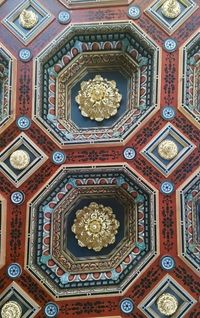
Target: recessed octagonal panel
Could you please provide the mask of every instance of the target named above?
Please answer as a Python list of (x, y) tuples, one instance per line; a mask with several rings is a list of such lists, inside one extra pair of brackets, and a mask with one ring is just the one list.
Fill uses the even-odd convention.
[(0, 44), (0, 128), (6, 124), (11, 117), (13, 110), (11, 109), (11, 105), (14, 105), (15, 101), (14, 96), (14, 91), (11, 90), (12, 83), (15, 81), (15, 77), (13, 68), (14, 66), (14, 59), (10, 53), (3, 47), (1, 43)]
[(5, 201), (0, 195), (0, 268), (4, 265), (5, 259), (5, 247), (6, 241), (5, 243), (6, 234), (5, 236), (6, 229), (6, 225), (5, 223), (6, 219), (6, 215), (5, 211), (6, 211)]
[[(77, 187), (69, 193), (58, 207), (53, 214), (53, 220), (52, 227), (54, 232), (56, 231), (57, 234), (52, 241), (52, 255), (65, 270), (75, 273), (80, 271), (87, 272), (92, 269), (94, 270), (105, 271), (111, 270), (119, 265), (123, 259), (125, 254), (129, 253), (132, 250), (133, 244), (136, 244), (137, 232), (136, 219), (138, 211), (136, 211), (137, 207), (133, 199), (123, 188), (116, 185), (109, 184), (105, 187), (97, 187), (97, 188), (86, 186)], [(89, 205), (92, 201), (112, 208), (117, 220), (121, 223), (114, 243), (104, 248), (100, 252), (96, 252), (85, 247), (79, 247), (77, 244), (77, 240), (72, 233), (71, 229), (77, 211)], [(140, 206), (140, 211), (144, 207), (142, 203)], [(75, 245), (77, 249), (73, 249)]]
[(191, 265), (194, 270), (200, 271), (200, 173), (195, 176), (183, 186), (181, 187), (180, 192), (180, 200), (181, 208), (180, 221), (179, 230), (181, 227), (181, 237), (180, 242), (182, 242), (180, 249), (180, 255), (185, 259), (187, 263)]
[[(139, 29), (131, 24), (113, 24), (108, 25), (104, 24), (100, 25), (76, 26), (71, 26), (66, 30), (48, 47), (40, 53), (36, 60), (36, 71), (37, 81), (35, 99), (35, 114), (37, 119), (62, 145), (83, 143), (122, 142), (127, 138), (138, 125), (157, 105), (157, 77), (158, 67), (157, 63), (158, 49), (153, 42), (143, 35)], [(95, 78), (96, 75), (101, 75), (101, 77), (110, 81), (114, 80), (117, 88), (122, 97), (120, 102), (120, 106), (116, 114), (108, 119), (104, 119), (99, 122), (83, 116), (79, 109), (79, 105), (76, 100), (83, 82)]]
[[(126, 167), (122, 166), (106, 167), (62, 169), (29, 205), (29, 216), (28, 251), (27, 267), (38, 279), (44, 281), (44, 285), (57, 297), (66, 297), (83, 295), (87, 294), (89, 288), (91, 294), (116, 293), (125, 289), (143, 269), (150, 264), (150, 260), (156, 255), (156, 211), (155, 192), (145, 184), (131, 171)], [(76, 212), (91, 204), (93, 202), (110, 207), (119, 223), (119, 227), (113, 242), (99, 251), (80, 246), (72, 230), (72, 226), (76, 217)]]
[(199, 96), (200, 84), (200, 55), (199, 51), (200, 47), (200, 31), (196, 35), (191, 38), (189, 42), (184, 45), (183, 50), (182, 75), (181, 73), (182, 79), (182, 104), (180, 109), (186, 113), (195, 123), (199, 125), (200, 121), (200, 100)]

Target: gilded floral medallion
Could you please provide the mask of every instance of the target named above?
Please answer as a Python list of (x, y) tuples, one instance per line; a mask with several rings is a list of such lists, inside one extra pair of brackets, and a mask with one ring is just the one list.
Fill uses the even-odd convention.
[(174, 314), (177, 311), (178, 307), (178, 302), (176, 298), (176, 297), (171, 294), (167, 293), (164, 293), (158, 298), (157, 303), (158, 309), (160, 312), (162, 314), (166, 316), (170, 316)]
[(181, 13), (181, 8), (180, 3), (176, 0), (168, 0), (166, 1), (165, 1), (161, 8), (161, 11), (164, 17), (165, 16), (167, 18), (174, 19), (180, 15)]
[(10, 301), (6, 303), (5, 303), (2, 308), (1, 311), (1, 317), (4, 318), (20, 318), (22, 315), (22, 310), (21, 306), (16, 302), (14, 301)]
[(83, 81), (81, 84), (81, 89), (76, 97), (76, 101), (79, 105), (79, 109), (80, 109), (82, 116), (87, 117), (98, 122), (100, 122), (113, 116), (117, 114), (117, 111), (120, 106), (120, 102), (122, 98), (122, 96), (119, 92), (116, 86), (116, 82), (114, 80), (110, 81), (101, 77), (101, 75), (96, 75), (94, 79), (90, 79), (89, 81)]
[(115, 241), (115, 237), (118, 231), (120, 225), (118, 221), (116, 220), (115, 216), (111, 207), (104, 207), (103, 205), (93, 202), (89, 205), (80, 210), (76, 211), (76, 218), (72, 227), (72, 231), (75, 233), (78, 243), (82, 247), (87, 247), (88, 249), (92, 249), (97, 252), (101, 250), (102, 248), (114, 243)]
[(37, 23), (38, 21), (38, 17), (36, 13), (31, 10), (26, 10), (24, 9), (21, 13), (19, 17), (19, 23), (22, 27), (26, 29), (30, 29), (34, 27)]
[(19, 150), (14, 151), (11, 155), (9, 160), (12, 167), (19, 170), (23, 170), (24, 169), (29, 165), (30, 161), (30, 157), (28, 153), (29, 152), (27, 152), (23, 150), (19, 149)]
[(171, 140), (166, 139), (161, 142), (158, 147), (158, 152), (162, 159), (170, 160), (174, 158), (178, 155), (178, 148), (175, 142)]

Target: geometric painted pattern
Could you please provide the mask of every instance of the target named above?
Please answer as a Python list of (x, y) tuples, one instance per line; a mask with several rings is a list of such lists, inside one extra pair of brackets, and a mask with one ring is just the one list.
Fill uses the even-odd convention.
[(180, 191), (180, 198), (181, 210), (180, 214), (181, 240), (181, 247), (180, 252), (182, 257), (191, 265), (194, 270), (200, 271), (200, 173), (197, 173)]
[[(0, 0), (0, 20), (10, 17), (10, 25), (0, 24), (1, 44), (0, 53), (0, 117), (7, 100), (1, 97), (9, 92), (8, 110), (0, 124), (0, 313), (12, 300), (23, 312), (22, 317), (97, 318), (103, 317), (166, 318), (159, 312), (158, 303), (164, 294), (170, 294), (178, 307), (172, 318), (199, 318), (200, 307), (199, 266), (199, 151), (200, 139), (198, 127), (199, 115), (199, 45), (200, 1), (178, 0), (181, 6), (181, 13), (178, 19), (164, 21), (158, 10), (154, 7), (160, 18), (156, 19), (144, 10), (157, 4), (160, 10), (161, 1), (98, 0), (84, 1)], [(116, 87), (122, 97), (116, 115), (98, 122), (82, 116), (76, 99), (83, 83), (97, 76), (116, 82)], [(119, 228), (112, 233), (112, 243), (98, 251), (80, 245), (72, 228), (78, 218), (78, 211), (89, 210), (91, 203), (96, 201), (97, 206), (109, 208)], [(27, 3), (38, 16), (38, 21), (32, 29), (19, 29), (19, 7)], [(24, 153), (26, 167), (16, 160)], [(9, 166), (9, 161), (19, 169), (15, 170)], [(163, 130), (167, 137), (163, 141)], [(170, 158), (168, 163), (162, 158)], [(169, 146), (171, 155), (166, 152)], [(45, 20), (50, 12), (51, 18)]]
[[(74, 168), (67, 171), (64, 167), (54, 178), (46, 189), (42, 190), (35, 200), (30, 202), (28, 243), (29, 249), (27, 262), (28, 270), (44, 281), (44, 285), (57, 297), (67, 297), (87, 294), (89, 287), (91, 294), (97, 294), (117, 293), (127, 287), (138, 275), (156, 254), (157, 249), (155, 240), (156, 234), (155, 219), (156, 221), (155, 192), (137, 178), (135, 174), (126, 167), (120, 167), (106, 168), (98, 167), (94, 170), (90, 168)], [(94, 201), (111, 206), (121, 224), (114, 246), (104, 248), (98, 253), (87, 249), (80, 248), (71, 229), (76, 211)], [(101, 193), (101, 199), (98, 198)]]
[(166, 275), (154, 289), (153, 293), (149, 295), (141, 302), (139, 306), (144, 314), (145, 314), (145, 317), (152, 318), (165, 318), (166, 316), (167, 315), (161, 313), (158, 309), (157, 304), (156, 304), (159, 297), (163, 294), (168, 293), (174, 296), (176, 299), (178, 303), (178, 307), (175, 313), (171, 316), (169, 317), (179, 318), (184, 317), (186, 312), (196, 303), (196, 300), (188, 294), (188, 292), (180, 285), (179, 285), (177, 281), (173, 279), (173, 277), (169, 275)]
[(183, 109), (192, 119), (198, 123), (200, 123), (200, 101), (199, 97), (200, 85), (200, 46), (200, 34), (199, 32), (189, 40), (184, 46), (182, 50), (183, 54), (182, 67), (182, 75), (181, 75), (183, 79), (182, 84), (182, 107), (179, 109)]
[[(157, 104), (157, 67), (158, 47), (149, 39), (143, 36), (141, 32), (136, 26), (129, 24), (110, 23), (112, 24), (92, 25), (83, 26), (77, 25), (73, 25), (56, 38), (55, 42), (41, 52), (36, 59), (36, 71), (37, 84), (35, 93), (35, 112), (37, 120), (59, 141), (61, 145), (76, 144), (81, 144), (109, 142), (122, 142), (138, 125), (148, 114), (152, 114)], [(116, 78), (117, 86), (122, 94), (122, 101), (118, 114), (114, 117), (102, 122), (95, 122), (82, 116), (75, 101), (75, 98), (80, 88), (80, 82), (98, 74), (109, 79)], [(97, 33), (93, 34), (95, 28)]]
[[(195, 146), (174, 127), (170, 124), (166, 124), (164, 128), (150, 141), (141, 152), (143, 155), (148, 160), (166, 176), (167, 176), (186, 158), (193, 150)], [(160, 156), (158, 149), (159, 145), (163, 140), (168, 140), (174, 143), (176, 146), (178, 150), (177, 154), (174, 158), (170, 159), (165, 159)]]
[[(22, 133), (16, 138), (1, 152), (0, 157), (1, 161), (0, 162), (0, 171), (2, 171), (11, 182), (17, 187), (18, 187), (37, 169), (47, 160), (47, 157), (42, 150), (38, 148), (26, 134)], [(10, 155), (17, 150), (21, 150), (26, 152), (29, 156), (30, 160), (29, 159), (29, 164), (25, 167), (23, 169), (19, 170), (13, 167), (10, 162)]]
[(147, 10), (145, 10), (146, 14), (148, 14), (150, 18), (152, 18), (157, 23), (169, 34), (171, 34), (186, 21), (186, 20), (197, 8), (198, 7), (196, 3), (192, 0), (178, 1), (180, 6), (180, 13), (177, 17), (172, 19), (170, 18), (165, 17), (162, 13), (162, 12), (161, 8), (165, 1), (166, 0), (161, 0), (159, 1), (154, 1)]
[[(41, 4), (34, 0), (26, 0), (13, 9), (3, 20), (3, 24), (25, 45), (28, 45), (30, 41), (32, 41), (53, 19), (53, 17)], [(37, 24), (30, 29), (27, 29), (21, 26), (19, 22), (19, 17), (21, 13), (24, 10), (29, 10), (33, 12), (37, 15), (38, 19)]]

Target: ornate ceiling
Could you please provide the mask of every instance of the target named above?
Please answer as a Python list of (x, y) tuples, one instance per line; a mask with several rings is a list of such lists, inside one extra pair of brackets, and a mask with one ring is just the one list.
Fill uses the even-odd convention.
[(81, 0), (28, 0), (24, 1), (6, 0), (0, 2), (0, 168), (0, 312), (2, 318), (52, 317), (123, 318), (166, 318), (198, 318), (200, 311), (199, 301), (200, 241), (200, 108), (199, 104), (200, 78), (200, 1), (180, 0), (139, 1)]

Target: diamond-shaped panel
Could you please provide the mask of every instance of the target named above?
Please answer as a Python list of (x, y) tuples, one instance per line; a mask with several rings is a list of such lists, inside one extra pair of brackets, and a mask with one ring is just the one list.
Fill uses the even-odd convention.
[(149, 161), (155, 166), (166, 176), (170, 174), (193, 150), (196, 146), (191, 142), (173, 126), (171, 124), (167, 124), (149, 143), (145, 146), (141, 152), (145, 158)]
[[(14, 10), (9, 13), (9, 15), (4, 18), (2, 22), (3, 22), (6, 27), (24, 44), (26, 45), (36, 37), (38, 33), (40, 33), (53, 19), (54, 18), (41, 4), (34, 0), (26, 0), (18, 5), (17, 8), (15, 6)], [(19, 19), (21, 14), (23, 10), (26, 10), (33, 13), (37, 18), (37, 22), (30, 28), (24, 27), (20, 24), (20, 20)], [(28, 18), (26, 19), (30, 21), (30, 17), (26, 17)]]
[[(166, 275), (156, 287), (151, 292), (139, 305), (139, 307), (146, 317), (151, 318), (165, 318), (168, 316), (175, 318), (179, 318), (183, 317), (188, 310), (192, 307), (192, 305), (196, 303), (196, 300), (174, 279), (170, 275)], [(158, 301), (161, 295), (167, 295), (168, 299), (168, 303), (163, 301), (162, 308), (164, 310), (160, 311), (159, 308)], [(174, 313), (169, 314), (169, 310), (172, 310), (174, 304), (175, 303), (171, 302), (170, 296), (174, 300), (176, 304), (176, 309)], [(168, 314), (164, 314), (163, 312), (167, 313), (168, 310)]]
[[(31, 318), (35, 316), (38, 312), (40, 308), (36, 302), (17, 284), (14, 282), (6, 288), (1, 294), (0, 299), (0, 313), (3, 307), (4, 309), (4, 314), (6, 311), (5, 306), (7, 303), (9, 309), (6, 316), (4, 317), (16, 317)], [(21, 315), (17, 315), (17, 313), (21, 313)]]
[[(34, 144), (32, 140), (28, 138), (26, 134), (22, 133), (11, 143), (1, 152), (0, 159), (0, 169), (16, 187), (19, 187), (31, 174), (47, 160), (47, 156), (43, 152), (43, 151)], [(25, 160), (27, 160), (27, 164), (21, 165), (19, 168), (12, 164), (11, 155), (17, 151), (22, 151), (22, 154), (25, 155)], [(19, 159), (14, 159), (17, 160)]]
[[(146, 10), (146, 13), (156, 22), (169, 34), (171, 34), (189, 17), (198, 7), (195, 2), (191, 0), (177, 1), (179, 7), (180, 12), (179, 13), (176, 17), (172, 18), (170, 18), (164, 15), (163, 12), (162, 8), (164, 3), (168, 2), (170, 1), (162, 0), (160, 1), (154, 1), (152, 5)], [(169, 4), (170, 7), (173, 4)]]

